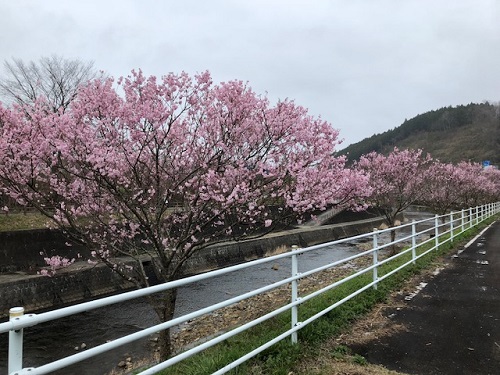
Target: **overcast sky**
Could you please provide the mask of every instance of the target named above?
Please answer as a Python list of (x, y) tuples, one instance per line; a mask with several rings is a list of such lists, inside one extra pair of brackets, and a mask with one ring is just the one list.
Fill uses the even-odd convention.
[(28, 61), (55, 54), (68, 58), (94, 61), (95, 67), (113, 76), (127, 75), (133, 69), (141, 68), (147, 75), (185, 71), (193, 73), (209, 70), (216, 82), (238, 79), (245, 81), (258, 93), (266, 93), (272, 101), (288, 98), (308, 108), (312, 115), (319, 116), (331, 123), (345, 140), (340, 148), (369, 136), (395, 127), (418, 114), (445, 106), (500, 100), (500, 1), (492, 0), (296, 0), (218, 0), (180, 0), (84, 0), (0, 0), (0, 62), (13, 57)]

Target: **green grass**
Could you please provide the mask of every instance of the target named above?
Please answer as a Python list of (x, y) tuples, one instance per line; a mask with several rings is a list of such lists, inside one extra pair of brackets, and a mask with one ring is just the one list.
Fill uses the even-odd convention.
[[(404, 281), (421, 270), (429, 267), (434, 261), (477, 233), (495, 219), (491, 218), (476, 227), (467, 230), (454, 238), (454, 243), (448, 242), (418, 260), (416, 265), (411, 265), (381, 281), (376, 290), (371, 288), (348, 301), (302, 329), (298, 333), (299, 344), (293, 345), (288, 337), (231, 371), (230, 374), (255, 374), (288, 375), (301, 359), (314, 354), (326, 340), (342, 332), (355, 320), (370, 311), (376, 304), (385, 300), (392, 291), (399, 289)], [(181, 362), (162, 372), (161, 375), (195, 375), (210, 374), (284, 332), (290, 327), (290, 311), (280, 315)], [(372, 281), (372, 273), (369, 271), (311, 300), (305, 302), (299, 306), (299, 321), (303, 321)], [(378, 273), (379, 278), (411, 259), (411, 254), (405, 254), (381, 266)], [(434, 241), (418, 248), (417, 255), (421, 254), (434, 245)], [(366, 360), (360, 356), (353, 359), (356, 363), (365, 364)], [(448, 237), (444, 236), (439, 239), (441, 243)], [(344, 354), (339, 352), (339, 356)]]
[(39, 213), (31, 212), (25, 213), (0, 213), (0, 231), (12, 231), (23, 230), (36, 229), (47, 228), (52, 223), (51, 220)]

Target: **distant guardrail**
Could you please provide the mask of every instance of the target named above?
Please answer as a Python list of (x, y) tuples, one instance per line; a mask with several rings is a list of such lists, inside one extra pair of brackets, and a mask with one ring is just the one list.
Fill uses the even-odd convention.
[[(290, 328), (240, 358), (218, 370), (213, 374), (224, 374), (282, 340), (290, 338), (293, 343), (298, 343), (297, 332), (335, 308), (370, 288), (377, 288), (378, 283), (404, 268), (415, 263), (421, 258), (441, 245), (454, 240), (457, 235), (500, 212), (500, 202), (498, 202), (413, 222), (395, 227), (364, 234), (305, 248), (294, 248), (289, 252), (158, 285), (55, 310), (38, 314), (24, 314), (23, 307), (13, 307), (10, 311), (10, 321), (0, 324), (0, 333), (9, 333), (8, 373), (12, 375), (45, 374), (58, 370), (148, 336), (162, 330), (171, 328), (257, 295), (265, 293), (284, 285), (291, 285), (291, 299), (289, 303), (213, 338), (207, 338), (197, 345), (141, 372), (142, 375), (154, 374), (242, 332), (251, 328), (284, 312), (290, 312)], [(23, 330), (41, 323), (64, 318), (71, 315), (187, 285), (199, 281), (278, 260), (287, 257), (291, 258), (290, 277), (233, 297), (219, 303), (209, 306), (92, 348), (38, 367), (23, 368)], [(299, 255), (307, 252), (314, 251), (334, 245), (361, 240), (371, 241), (370, 249), (334, 262), (326, 264), (303, 273), (299, 273)], [(371, 281), (349, 295), (335, 302), (325, 309), (302, 321), (298, 320), (300, 305), (346, 282), (366, 273), (372, 273)], [(298, 287), (299, 280), (325, 270), (338, 267), (361, 257), (371, 257), (369, 265), (343, 278), (307, 295), (299, 296)], [(408, 248), (392, 256), (381, 260), (379, 252), (399, 243), (410, 243)], [(410, 254), (409, 259), (399, 266), (384, 274), (378, 274), (381, 266), (406, 254)], [(380, 235), (394, 230), (409, 232), (394, 241), (383, 244), (379, 243)]]

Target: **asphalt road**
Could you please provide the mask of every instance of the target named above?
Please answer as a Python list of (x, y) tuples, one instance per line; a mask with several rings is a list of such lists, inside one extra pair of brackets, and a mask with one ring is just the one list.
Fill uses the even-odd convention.
[(353, 348), (355, 352), (363, 356), (371, 363), (381, 364), (389, 369), (405, 373), (426, 375), (437, 374), (478, 374), (500, 374), (500, 222), (496, 222), (467, 247), (462, 249), (450, 259), (449, 265), (436, 276), (414, 297), (402, 308), (388, 312), (396, 324), (403, 324), (408, 330), (374, 340), (365, 345)]

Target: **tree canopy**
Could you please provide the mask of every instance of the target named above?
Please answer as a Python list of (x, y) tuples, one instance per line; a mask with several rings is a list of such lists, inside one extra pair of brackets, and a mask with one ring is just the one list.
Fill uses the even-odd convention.
[[(367, 190), (367, 178), (361, 173), (345, 168), (345, 158), (333, 156), (339, 135), (328, 122), (309, 116), (306, 109), (287, 100), (272, 105), (240, 80), (214, 84), (208, 71), (192, 77), (185, 73), (165, 75), (159, 79), (153, 76), (148, 77), (138, 71), (125, 78), (92, 81), (80, 89), (65, 111), (46, 111), (47, 97), (37, 98), (33, 105), (22, 104), (11, 108), (0, 107), (0, 184), (4, 192), (22, 204), (31, 205), (52, 219), (75, 241), (85, 244), (95, 257), (141, 288), (151, 284), (142, 264), (146, 258), (153, 267), (157, 280), (168, 281), (179, 277), (184, 263), (195, 252), (215, 242), (257, 233), (284, 225), (306, 213), (334, 206), (345, 207), (356, 205)], [(163, 321), (172, 317), (175, 300), (175, 292), (157, 301), (156, 310)]]
[(42, 57), (37, 62), (33, 61), (27, 63), (20, 59), (13, 58), (12, 62), (4, 61), (4, 73), (0, 78), (0, 97), (8, 104), (16, 103), (22, 105), (33, 105), (39, 99), (43, 98), (49, 109), (54, 112), (66, 109), (75, 97), (80, 85), (85, 84), (90, 80), (96, 78), (98, 74), (93, 67), (93, 62), (84, 62), (78, 59), (72, 60), (54, 55), (50, 57)]
[[(347, 168), (345, 156), (335, 156), (339, 133), (327, 122), (309, 115), (306, 109), (287, 99), (272, 105), (265, 96), (258, 95), (243, 81), (232, 81), (215, 84), (208, 72), (192, 76), (185, 73), (153, 77), (134, 70), (129, 77), (97, 79), (79, 85), (70, 100), (56, 100), (44, 91), (27, 100), (20, 100), (13, 106), (0, 106), (0, 191), (21, 204), (33, 207), (54, 221), (72, 241), (84, 244), (93, 253), (93, 259), (102, 262), (138, 287), (146, 287), (151, 283), (143, 263), (151, 264), (156, 279), (165, 282), (180, 277), (184, 263), (197, 251), (221, 241), (251, 237), (298, 222), (306, 215), (329, 208), (375, 207), (393, 227), (397, 216), (411, 204), (426, 202), (438, 212), (499, 199), (500, 179), (497, 169), (483, 170), (479, 164), (464, 162), (454, 165), (443, 165), (420, 150), (394, 150), (386, 156), (374, 152), (363, 155), (353, 168)], [(177, 291), (171, 290), (151, 300), (161, 320), (169, 320), (173, 315)], [(161, 339), (162, 357), (169, 355), (168, 331)], [(58, 257), (49, 262), (66, 264), (68, 260)]]

